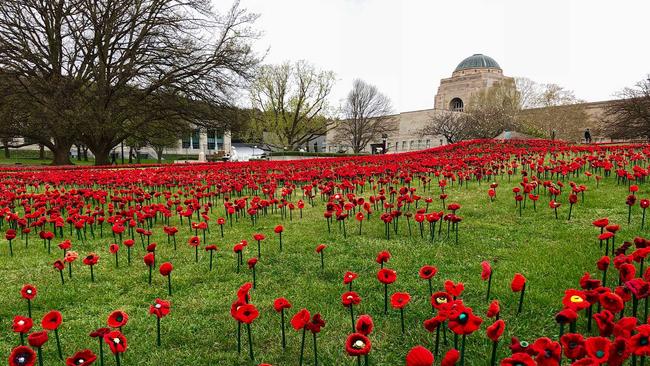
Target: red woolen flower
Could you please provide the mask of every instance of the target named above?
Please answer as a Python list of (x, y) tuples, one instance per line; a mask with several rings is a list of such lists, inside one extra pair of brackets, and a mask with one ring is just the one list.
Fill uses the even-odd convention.
[(151, 253), (155, 252), (157, 245), (156, 243), (152, 243), (146, 246), (146, 251)]
[(364, 214), (362, 212), (358, 212), (355, 216), (355, 219), (360, 222), (363, 221), (364, 217)]
[(387, 251), (383, 251), (379, 252), (376, 258), (376, 262), (379, 263), (379, 264), (388, 262), (391, 257), (391, 254)]
[(169, 262), (165, 262), (160, 265), (159, 270), (160, 274), (164, 276), (167, 276), (172, 272), (173, 268), (172, 264)]
[(192, 236), (188, 241), (189, 246), (194, 247), (196, 247), (200, 245), (200, 238), (197, 236)]
[(498, 300), (493, 300), (490, 304), (487, 311), (487, 317), (490, 318), (497, 316), (500, 312), (500, 305)]
[(16, 235), (16, 230), (12, 229), (8, 229), (5, 235), (6, 240), (10, 241), (15, 239), (17, 234)]
[(83, 260), (83, 264), (88, 265), (96, 265), (99, 259), (99, 256), (94, 253), (89, 253)]
[(309, 322), (311, 317), (309, 311), (306, 309), (301, 309), (300, 311), (293, 316), (290, 322), (292, 326), (295, 330), (299, 330), (305, 328), (306, 326)]
[(526, 353), (514, 353), (511, 357), (503, 359), (501, 362), (501, 366), (537, 366), (536, 362), (532, 359), (530, 355)]
[(493, 341), (493, 342), (497, 342), (499, 340), (505, 329), (505, 323), (502, 319), (498, 319), (500, 320), (495, 321), (492, 325), (488, 326), (486, 330), (487, 337)]
[(566, 358), (576, 360), (584, 357), (586, 352), (584, 338), (581, 334), (573, 333), (567, 333), (561, 336), (560, 341), (564, 353)]
[(107, 323), (109, 327), (114, 328), (119, 328), (127, 324), (128, 320), (128, 314), (120, 310), (114, 310), (109, 316), (107, 320)]
[(352, 306), (353, 305), (357, 305), (360, 303), (361, 299), (357, 292), (353, 291), (350, 291), (343, 293), (341, 297), (342, 305), (346, 307)]
[(648, 209), (646, 208), (650, 207), (650, 200), (645, 198), (640, 200), (640, 207), (643, 209)]
[(357, 332), (367, 336), (367, 335), (372, 334), (371, 333), (374, 328), (374, 323), (372, 319), (369, 315), (361, 315), (357, 320), (355, 328)]
[(600, 258), (597, 263), (597, 267), (600, 271), (604, 271), (607, 270), (610, 264), (610, 257), (608, 256), (604, 256)]
[(92, 364), (96, 361), (97, 357), (91, 350), (85, 349), (75, 353), (73, 356), (66, 359), (66, 366), (88, 366)]
[(274, 232), (277, 234), (283, 233), (284, 229), (282, 225), (278, 225), (274, 228)]
[(429, 280), (437, 274), (437, 268), (433, 266), (427, 265), (425, 265), (420, 268), (419, 273), (420, 278)]
[(511, 283), (511, 290), (514, 292), (518, 292), (522, 291), (526, 283), (526, 279), (522, 274), (518, 273), (516, 273)]
[(624, 307), (623, 299), (616, 293), (609, 292), (600, 295), (599, 300), (602, 307), (607, 310), (614, 314), (619, 313)]
[(21, 292), (21, 296), (25, 299), (29, 300), (33, 300), (36, 297), (37, 293), (37, 288), (30, 284), (27, 284), (22, 287)]
[(107, 333), (103, 336), (104, 342), (109, 345), (110, 350), (114, 354), (122, 353), (126, 351), (127, 347), (127, 340), (125, 336), (118, 330), (114, 330)]
[(48, 341), (48, 335), (47, 331), (40, 331), (29, 334), (28, 339), (28, 341), (29, 345), (35, 348), (39, 348)]
[(9, 358), (9, 366), (33, 366), (37, 359), (35, 352), (30, 348), (26, 346), (19, 346), (12, 349)]
[(609, 359), (610, 353), (611, 343), (609, 339), (604, 337), (589, 337), (585, 342), (585, 347), (587, 355), (599, 364), (605, 364)]
[(343, 279), (343, 283), (346, 284), (348, 284), (358, 277), (358, 275), (357, 274), (353, 272), (347, 271), (344, 275)]
[(484, 261), (482, 262), (481, 263), (482, 270), (481, 273), (481, 277), (484, 281), (488, 280), (492, 272), (492, 269), (489, 263), (490, 262)]
[(357, 356), (366, 355), (370, 352), (371, 348), (371, 343), (369, 339), (364, 334), (358, 333), (350, 334), (346, 340), (345, 345), (346, 352), (351, 356)]
[(576, 311), (571, 308), (567, 308), (563, 309), (555, 315), (555, 319), (558, 324), (568, 324), (576, 322), (578, 315)]
[(324, 244), (319, 244), (316, 248), (316, 253), (321, 253), (327, 246)]
[(150, 267), (154, 265), (155, 260), (155, 256), (154, 253), (148, 252), (150, 253), (145, 254), (143, 258), (144, 263), (148, 266)]
[(434, 358), (432, 353), (427, 349), (421, 346), (414, 346), (408, 353), (406, 357), (406, 366), (432, 366), (434, 362)]
[(609, 337), (612, 333), (615, 325), (614, 322), (614, 317), (613, 313), (608, 310), (604, 310), (600, 312), (593, 315), (593, 317), (596, 322), (599, 332), (600, 336)]
[(390, 299), (391, 306), (395, 309), (402, 309), (410, 302), (411, 298), (410, 294), (409, 294), (405, 292), (397, 292), (393, 294), (392, 295)]
[(247, 261), (248, 268), (251, 269), (258, 263), (258, 259), (256, 258), (252, 258)]
[(135, 243), (136, 242), (132, 239), (127, 239), (123, 241), (123, 244), (127, 247), (133, 247)]
[(464, 284), (461, 282), (456, 283), (456, 284), (449, 280), (448, 280), (444, 282), (445, 291), (450, 295), (454, 297), (457, 297), (461, 295), (464, 290)]
[(562, 302), (565, 307), (570, 308), (577, 312), (578, 311), (588, 308), (590, 305), (589, 301), (587, 301), (587, 294), (583, 291), (572, 289), (567, 289), (563, 298)]
[(461, 303), (455, 306), (451, 311), (449, 315), (448, 327), (455, 333), (461, 335), (465, 335), (470, 334), (479, 329), (480, 326), (483, 320), (479, 317), (474, 315), (471, 308), (466, 307)]
[(312, 332), (313, 333), (318, 333), (322, 330), (320, 329), (325, 326), (325, 322), (320, 313), (315, 313), (312, 318), (311, 321), (306, 324), (306, 328)]
[(254, 305), (250, 304), (244, 304), (236, 308), (235, 315), (235, 319), (239, 322), (247, 324), (251, 324), (259, 315), (259, 313), (257, 309)]
[(13, 322), (12, 326), (13, 332), (25, 334), (29, 332), (33, 326), (33, 322), (31, 318), (24, 317), (20, 316), (15, 316), (13, 320)]
[(275, 312), (280, 312), (284, 309), (287, 309), (292, 307), (292, 306), (288, 300), (283, 297), (281, 297), (274, 300), (274, 304), (273, 304)]
[(431, 302), (432, 306), (436, 309), (439, 309), (452, 301), (451, 297), (448, 293), (444, 292), (437, 292), (431, 295)]
[(114, 243), (109, 245), (109, 252), (112, 254), (114, 254), (118, 252), (119, 250), (119, 245)]
[(61, 260), (56, 260), (53, 265), (54, 268), (60, 271), (64, 270), (65, 266), (64, 262)]
[(561, 358), (561, 347), (559, 343), (550, 339), (546, 337), (538, 338), (532, 345), (533, 350), (537, 353), (535, 360), (538, 366), (540, 365), (544, 366), (549, 364), (549, 366), (558, 364)]
[(460, 357), (460, 353), (455, 349), (450, 349), (444, 356), (441, 362), (441, 366), (455, 366), (458, 361)]
[(377, 277), (378, 279), (381, 283), (386, 284), (391, 284), (395, 281), (397, 276), (395, 271), (391, 269), (385, 268), (378, 270)]
[(42, 318), (42, 320), (41, 324), (43, 329), (52, 331), (58, 329), (58, 328), (62, 322), (62, 316), (60, 312), (55, 310), (53, 310), (49, 312)]
[(264, 235), (260, 233), (255, 233), (257, 234), (253, 234), (253, 239), (257, 241), (261, 241), (265, 239), (265, 236)]
[(168, 301), (157, 298), (154, 303), (150, 305), (149, 314), (152, 314), (159, 318), (161, 318), (169, 314), (170, 310), (170, 302)]

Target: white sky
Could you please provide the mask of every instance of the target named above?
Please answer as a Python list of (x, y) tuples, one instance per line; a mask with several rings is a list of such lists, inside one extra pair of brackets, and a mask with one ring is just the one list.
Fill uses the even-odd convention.
[(541, 83), (556, 83), (575, 91), (576, 97), (589, 101), (611, 99), (616, 91), (644, 79), (650, 70), (650, 0), (445, 0), (241, 0), (242, 7), (261, 15), (256, 27), (265, 34), (255, 46), (261, 51), (269, 50), (264, 63), (277, 63), (305, 59), (319, 67), (336, 72), (337, 82), (330, 101), (336, 105), (345, 97), (355, 77), (376, 85), (391, 98), (396, 112), (432, 108), (440, 78), (449, 77), (458, 63), (475, 52), (492, 56), (508, 76), (524, 76)]

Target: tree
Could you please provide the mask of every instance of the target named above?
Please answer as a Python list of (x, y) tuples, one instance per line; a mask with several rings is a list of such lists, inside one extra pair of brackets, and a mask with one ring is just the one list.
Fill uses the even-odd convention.
[(650, 137), (650, 74), (647, 79), (639, 82), (632, 88), (625, 88), (616, 95), (621, 98), (610, 104), (606, 109), (605, 118), (607, 119), (606, 130), (611, 137), (616, 138), (631, 138)]
[(465, 108), (466, 130), (467, 137), (472, 138), (493, 138), (503, 131), (518, 129), (517, 118), (520, 111), (520, 97), (513, 80), (505, 80), (477, 93), (471, 97), (469, 105)]
[(579, 140), (585, 128), (592, 127), (596, 133), (598, 129), (590, 125), (589, 117), (585, 110), (581, 100), (577, 99), (572, 91), (566, 89), (556, 84), (544, 84), (535, 86), (535, 94), (530, 98), (534, 99), (536, 108), (525, 109), (520, 113), (519, 120), (521, 126), (525, 126), (533, 135), (549, 138), (554, 135), (556, 138), (568, 140)]
[(277, 147), (284, 147), (293, 150), (305, 145), (316, 136), (323, 135), (333, 127), (333, 121), (328, 118), (329, 108), (327, 99), (334, 84), (335, 78), (333, 72), (318, 70), (312, 65), (304, 61), (299, 61), (293, 64), (286, 62), (279, 65), (266, 65), (259, 68), (254, 81), (250, 89), (252, 108), (256, 110), (252, 115), (255, 127), (259, 133), (264, 135), (268, 144)]
[(465, 114), (457, 112), (439, 111), (432, 115), (431, 116), (425, 125), (419, 132), (424, 135), (433, 136), (443, 136), (448, 143), (454, 143), (466, 139), (470, 136), (469, 119)]
[[(192, 118), (196, 124), (214, 123), (220, 119), (213, 117), (215, 109), (231, 103), (234, 90), (245, 84), (259, 60), (252, 51), (251, 43), (258, 35), (250, 28), (257, 16), (246, 12), (236, 2), (226, 14), (219, 16), (212, 13), (209, 0), (49, 0), (3, 0), (0, 4), (0, 70), (11, 78), (11, 94), (25, 100), (25, 109), (30, 115), (29, 122), (12, 126), (20, 135), (27, 136), (48, 147), (55, 155), (54, 163), (69, 163), (68, 152), (73, 142), (80, 140), (94, 153), (97, 164), (106, 164), (112, 148), (137, 131), (162, 120), (141, 118), (142, 110), (157, 108), (159, 114), (166, 114), (165, 121), (175, 121), (179, 118)], [(198, 103), (211, 107), (192, 108)]]
[(382, 135), (394, 132), (398, 129), (398, 123), (395, 118), (390, 116), (393, 111), (390, 99), (379, 91), (376, 86), (369, 84), (362, 80), (357, 79), (353, 81), (353, 86), (346, 99), (343, 108), (343, 119), (337, 123), (335, 130), (334, 139), (335, 142), (348, 144), (352, 149), (354, 153), (358, 153), (364, 150), (371, 141), (376, 141), (380, 139)]

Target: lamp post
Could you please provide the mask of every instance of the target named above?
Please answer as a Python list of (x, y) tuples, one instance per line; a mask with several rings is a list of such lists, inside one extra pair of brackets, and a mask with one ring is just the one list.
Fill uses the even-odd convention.
[(385, 133), (383, 133), (382, 136), (382, 140), (383, 144), (382, 148), (382, 152), (384, 155), (387, 151), (387, 141), (388, 135)]

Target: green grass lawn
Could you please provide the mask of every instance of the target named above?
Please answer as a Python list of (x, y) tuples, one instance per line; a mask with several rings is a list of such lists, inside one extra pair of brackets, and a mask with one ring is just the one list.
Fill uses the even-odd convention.
[[(541, 336), (557, 338), (558, 328), (552, 316), (561, 308), (561, 299), (566, 288), (578, 288), (578, 278), (588, 271), (596, 274), (595, 261), (601, 256), (596, 239), (598, 230), (590, 224), (595, 218), (606, 217), (622, 226), (617, 243), (640, 235), (640, 208), (634, 207), (632, 226), (627, 225), (626, 186), (617, 186), (614, 178), (606, 178), (597, 189), (594, 180), (589, 181), (583, 176), (575, 181), (589, 186), (584, 200), (574, 207), (571, 222), (566, 221), (568, 210), (566, 191), (561, 198), (560, 219), (556, 220), (543, 192), (535, 212), (530, 202), (520, 218), (510, 191), (517, 183), (500, 178), (496, 202), (488, 201), (486, 184), (470, 183), (468, 188), (448, 187), (448, 203), (457, 202), (462, 205), (459, 243), (444, 239), (433, 242), (420, 238), (416, 224), (412, 221), (413, 237), (409, 237), (403, 217), (398, 235), (385, 240), (383, 224), (376, 213), (363, 227), (363, 235), (358, 235), (356, 222), (349, 220), (346, 239), (335, 227), (329, 235), (323, 217), (324, 203), (317, 199), (315, 208), (307, 207), (301, 220), (295, 211), (293, 221), (281, 220), (278, 215), (261, 217), (253, 228), (248, 219), (225, 227), (225, 238), (221, 238), (214, 219), (222, 214), (218, 207), (213, 210), (208, 243), (218, 245), (214, 271), (208, 272), (208, 256), (204, 250), (199, 253), (199, 263), (194, 263), (194, 250), (186, 244), (191, 234), (187, 226), (179, 227), (177, 251), (169, 244), (160, 224), (156, 226), (151, 242), (158, 242), (157, 264), (170, 260), (175, 268), (173, 276), (174, 295), (167, 296), (166, 280), (155, 271), (152, 286), (147, 286), (147, 270), (142, 261), (143, 250), (137, 236), (131, 266), (127, 265), (125, 247), (120, 250), (120, 268), (115, 268), (114, 257), (107, 251), (112, 239), (105, 224), (105, 235), (82, 243), (64, 230), (81, 256), (94, 250), (102, 257), (95, 270), (96, 282), (91, 283), (89, 269), (75, 261), (73, 279), (67, 278), (63, 287), (52, 263), (62, 254), (58, 248), (48, 255), (36, 233), (32, 233), (28, 249), (21, 240), (14, 241), (14, 257), (9, 257), (7, 242), (1, 238), (0, 269), (4, 285), (0, 295), (0, 356), (6, 361), (10, 349), (18, 344), (18, 336), (10, 331), (14, 315), (27, 315), (27, 307), (19, 292), (23, 284), (33, 283), (40, 291), (33, 304), (35, 330), (40, 328), (40, 319), (50, 309), (62, 311), (63, 321), (60, 334), (65, 356), (87, 347), (98, 352), (97, 341), (87, 335), (92, 331), (105, 325), (108, 314), (117, 308), (126, 311), (131, 318), (123, 330), (130, 345), (122, 360), (122, 365), (256, 365), (262, 362), (278, 365), (298, 365), (300, 334), (287, 326), (288, 348), (283, 352), (280, 342), (280, 316), (271, 308), (274, 298), (285, 296), (293, 305), (287, 320), (301, 308), (322, 314), (327, 324), (318, 336), (319, 359), (321, 365), (354, 365), (357, 361), (345, 355), (344, 342), (350, 331), (349, 312), (341, 304), (341, 294), (347, 290), (341, 279), (347, 270), (360, 274), (353, 287), (363, 299), (354, 314), (370, 314), (375, 321), (370, 358), (371, 365), (402, 365), (409, 349), (418, 343), (432, 349), (433, 338), (422, 326), (423, 321), (432, 316), (427, 283), (418, 277), (418, 269), (425, 264), (437, 266), (439, 271), (434, 280), (434, 291), (443, 289), (443, 280), (462, 281), (466, 288), (461, 298), (485, 321), (481, 329), (467, 339), (467, 365), (485, 365), (489, 363), (490, 344), (484, 330), (492, 321), (486, 318), (485, 282), (480, 279), (480, 261), (489, 260), (494, 267), (493, 298), (500, 299), (506, 330), (498, 355), (505, 358), (510, 335), (532, 340)], [(257, 266), (257, 289), (252, 291), (252, 302), (260, 309), (260, 316), (252, 325), (256, 362), (249, 362), (245, 332), (242, 354), (238, 356), (236, 348), (236, 323), (228, 313), (239, 286), (253, 277), (245, 266), (238, 275), (232, 246), (244, 238), (250, 242), (244, 253), (245, 260), (256, 255), (252, 234), (256, 232), (264, 233), (268, 238), (262, 244), (262, 257)], [(399, 312), (389, 310), (389, 315), (383, 315), (383, 287), (375, 278), (379, 267), (374, 258), (380, 250), (389, 250), (393, 256), (386, 267), (397, 270), (397, 281), (389, 287), (389, 292), (407, 291), (414, 297), (406, 309), (406, 334), (401, 335)], [(171, 314), (162, 320), (162, 348), (155, 345), (155, 317), (148, 315), (149, 305), (158, 297), (171, 300)], [(518, 296), (510, 291), (510, 281), (517, 271), (529, 278), (522, 315), (515, 316)], [(45, 365), (60, 365), (53, 336), (44, 348)], [(283, 236), (284, 251), (280, 253), (273, 228), (280, 223), (286, 227)], [(327, 244), (324, 271), (314, 248), (320, 243)], [(306, 365), (313, 365), (312, 339), (307, 337)], [(639, 197), (646, 197), (649, 189), (642, 185)], [(107, 353), (106, 365), (116, 364), (114, 358)], [(581, 315), (577, 330), (584, 330), (585, 322)], [(438, 197), (438, 187), (434, 192), (419, 195)], [(452, 346), (448, 344), (442, 347), (444, 352)], [(171, 224), (179, 225), (175, 216)], [(441, 206), (436, 197), (435, 207)]]

